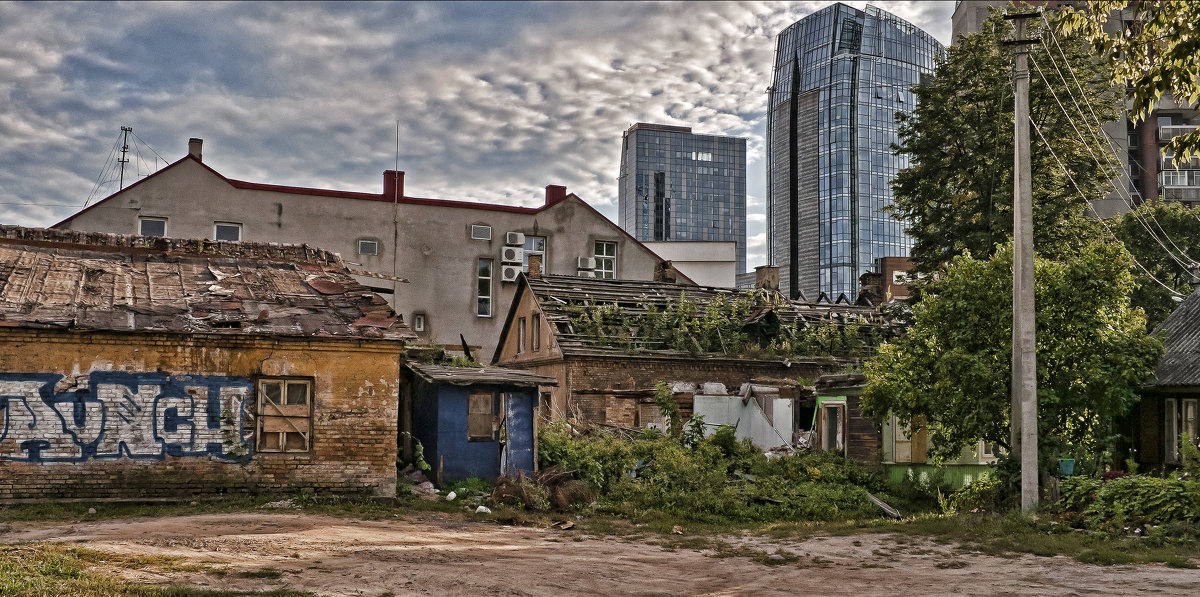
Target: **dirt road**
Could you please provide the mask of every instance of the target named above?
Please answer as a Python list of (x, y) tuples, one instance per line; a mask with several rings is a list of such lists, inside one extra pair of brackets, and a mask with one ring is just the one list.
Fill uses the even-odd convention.
[(181, 557), (191, 566), (174, 566), (183, 570), (113, 568), (112, 573), (143, 582), (244, 590), (290, 588), (330, 595), (726, 595), (1059, 595), (1195, 594), (1200, 588), (1200, 570), (1180, 570), (1157, 566), (1091, 566), (1063, 557), (997, 557), (966, 552), (955, 547), (878, 535), (818, 538), (796, 542), (744, 537), (720, 538), (728, 546), (739, 546), (757, 557), (719, 557), (710, 549), (665, 548), (645, 542), (581, 536), (578, 532), (469, 522), (454, 514), (415, 513), (396, 520), (376, 521), (270, 512), (139, 518), (68, 524), (14, 523), (0, 535), (0, 542), (61, 541), (104, 552)]

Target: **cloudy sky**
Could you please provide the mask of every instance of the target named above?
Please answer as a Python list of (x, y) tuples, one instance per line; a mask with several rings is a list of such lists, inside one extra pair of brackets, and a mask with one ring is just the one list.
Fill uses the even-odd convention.
[[(122, 126), (132, 127), (135, 138), (125, 184), (185, 155), (189, 136), (204, 138), (204, 161), (229, 178), (268, 183), (381, 193), (383, 170), (395, 167), (398, 120), (400, 169), (406, 171), (407, 195), (528, 205), (540, 204), (545, 184), (562, 184), (615, 220), (621, 133), (638, 121), (691, 126), (695, 132), (749, 137), (749, 265), (763, 263), (765, 89), (769, 84), (776, 32), (829, 2), (679, 3), (122, 3), (0, 2), (0, 197), (0, 223), (47, 227), (117, 187), (103, 179)], [(948, 42), (953, 2), (874, 2)]]

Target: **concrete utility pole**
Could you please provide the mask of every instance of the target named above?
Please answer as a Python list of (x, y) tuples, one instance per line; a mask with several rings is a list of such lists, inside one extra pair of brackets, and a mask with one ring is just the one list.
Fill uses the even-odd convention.
[(119, 168), (119, 190), (123, 190), (124, 186), (124, 179), (125, 167), (129, 160), (127, 158), (127, 153), (129, 149), (128, 140), (129, 133), (133, 131), (131, 127), (122, 126), (121, 129), (123, 137), (121, 152), (121, 157), (118, 161), (120, 165)]
[(1021, 467), (1021, 498), (1022, 512), (1036, 511), (1039, 496), (1035, 305), (1034, 294), (1034, 265), (1030, 142), (1028, 45), (1041, 40), (1025, 39), (1026, 19), (1039, 15), (1035, 12), (1004, 15), (1006, 19), (1015, 21), (1014, 39), (1006, 43), (1015, 46), (1015, 62), (1013, 71), (1015, 96), (1014, 207), (1013, 325), (1012, 338), (1012, 412), (1010, 418), (1014, 427), (1013, 436), (1018, 438)]

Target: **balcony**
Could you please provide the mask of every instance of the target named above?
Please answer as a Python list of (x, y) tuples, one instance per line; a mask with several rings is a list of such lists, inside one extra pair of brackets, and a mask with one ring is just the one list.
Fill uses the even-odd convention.
[(1160, 142), (1167, 142), (1177, 136), (1197, 130), (1197, 125), (1163, 125), (1158, 128), (1158, 136)]
[(1168, 200), (1194, 202), (1200, 201), (1200, 169), (1165, 169), (1159, 174), (1160, 193), (1164, 200)]

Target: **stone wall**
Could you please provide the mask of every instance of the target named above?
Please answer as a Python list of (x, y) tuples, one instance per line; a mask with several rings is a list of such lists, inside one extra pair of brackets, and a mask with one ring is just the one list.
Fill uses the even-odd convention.
[[(394, 496), (400, 342), (335, 339), (282, 339), (201, 335), (86, 333), (0, 327), (0, 500), (31, 498), (134, 498), (309, 490), (319, 493), (367, 492), (380, 497)], [(291, 379), (309, 387), (310, 415), (293, 420), (308, 434), (308, 448), (290, 452), (268, 452), (256, 449), (258, 426), (272, 420), (261, 416), (256, 386), (261, 378)]]

